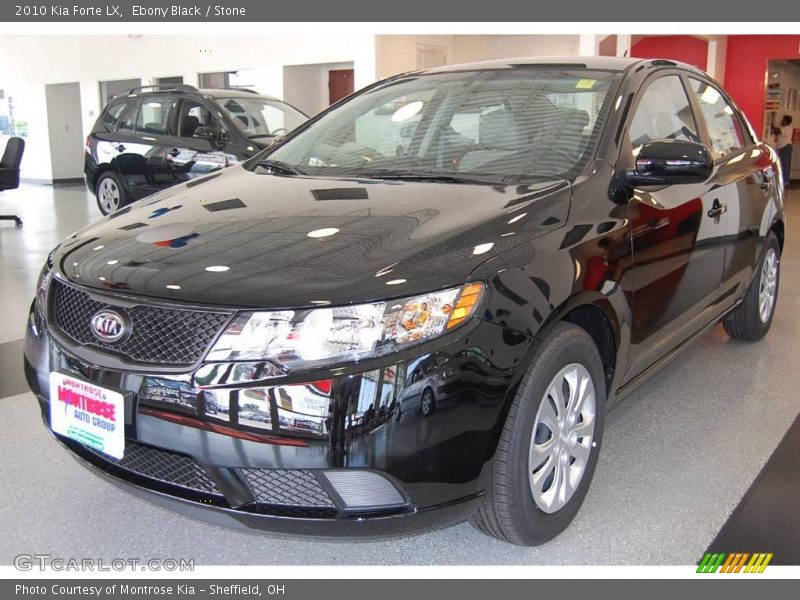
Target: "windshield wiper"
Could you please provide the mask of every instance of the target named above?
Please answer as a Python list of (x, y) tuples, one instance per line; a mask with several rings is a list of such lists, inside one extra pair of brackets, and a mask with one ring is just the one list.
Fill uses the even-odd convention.
[(498, 185), (502, 184), (502, 179), (497, 180), (493, 180), (473, 175), (463, 174), (456, 174), (415, 171), (383, 169), (369, 172), (358, 173), (358, 177), (364, 178), (386, 180), (409, 181), (424, 181), (448, 183), (461, 183), (481, 185)]
[(304, 175), (307, 174), (291, 164), (277, 160), (266, 158), (257, 161), (257, 166), (276, 172), (292, 175)]

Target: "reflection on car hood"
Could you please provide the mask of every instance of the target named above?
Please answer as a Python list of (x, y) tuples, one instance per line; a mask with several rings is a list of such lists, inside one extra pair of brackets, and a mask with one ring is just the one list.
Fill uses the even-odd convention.
[(237, 166), (175, 187), (135, 203), (65, 239), (53, 257), (55, 271), (73, 283), (87, 287), (188, 302), (270, 308), (309, 306), (325, 302), (343, 304), (402, 296), (462, 284), (477, 265), (540, 234), (563, 225), (569, 209), (569, 185), (563, 181), (511, 186), (496, 186), (279, 176), (254, 173)]

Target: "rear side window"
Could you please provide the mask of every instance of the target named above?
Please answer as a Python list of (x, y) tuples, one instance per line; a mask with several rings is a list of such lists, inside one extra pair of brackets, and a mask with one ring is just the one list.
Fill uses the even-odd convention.
[(629, 130), (630, 141), (635, 157), (642, 145), (654, 140), (668, 139), (700, 142), (698, 131), (688, 98), (679, 77), (674, 75), (660, 77), (647, 87), (633, 116)]
[(114, 131), (117, 127), (119, 123), (119, 120), (125, 111), (129, 104), (128, 102), (121, 102), (107, 106), (100, 120), (107, 130)]
[(174, 99), (168, 96), (151, 96), (143, 99), (140, 105), (138, 115), (137, 115), (135, 128), (138, 133), (145, 133), (157, 135), (165, 135), (167, 132), (167, 126)]
[(723, 158), (743, 148), (745, 144), (741, 125), (732, 108), (719, 91), (713, 85), (691, 78), (690, 81), (693, 92), (696, 96), (708, 130), (714, 158)]

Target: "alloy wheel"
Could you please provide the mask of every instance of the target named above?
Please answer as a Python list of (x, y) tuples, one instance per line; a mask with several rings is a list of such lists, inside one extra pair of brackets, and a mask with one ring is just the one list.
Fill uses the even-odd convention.
[(554, 513), (564, 507), (576, 492), (586, 470), (593, 445), (595, 425), (596, 405), (595, 387), (590, 374), (582, 364), (571, 363), (560, 370), (549, 384), (540, 404), (534, 423), (529, 452), (528, 467), (530, 490), (535, 504), (545, 513)]
[(759, 317), (762, 323), (766, 324), (770, 320), (775, 303), (779, 262), (777, 254), (774, 248), (769, 248), (762, 264), (759, 286)]
[(119, 208), (120, 196), (120, 191), (116, 183), (110, 178), (105, 178), (101, 183), (99, 187), (99, 196), (101, 205), (105, 212), (109, 213), (113, 212)]

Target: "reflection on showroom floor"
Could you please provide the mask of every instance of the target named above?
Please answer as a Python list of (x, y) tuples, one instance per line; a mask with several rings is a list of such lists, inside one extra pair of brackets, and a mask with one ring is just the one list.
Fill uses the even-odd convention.
[[(732, 343), (719, 327), (689, 350), (636, 394), (610, 413), (602, 454), (593, 486), (575, 523), (555, 541), (538, 548), (517, 548), (485, 537), (466, 524), (417, 537), (370, 543), (324, 542), (280, 539), (246, 534), (196, 522), (131, 497), (85, 471), (52, 441), (42, 426), (34, 400), (20, 385), (18, 347), (36, 276), (49, 250), (56, 242), (98, 215), (94, 202), (81, 187), (24, 186), (17, 191), (0, 195), (0, 214), (18, 211), (26, 222), (22, 230), (0, 225), (0, 372), (9, 384), (2, 387), (3, 395), (18, 394), (0, 400), (0, 478), (4, 483), (0, 510), (0, 528), (4, 533), (0, 564), (9, 564), (18, 553), (45, 550), (59, 556), (118, 556), (194, 558), (197, 564), (609, 564), (693, 564), (701, 557), (768, 460), (800, 410), (800, 370), (796, 369), (800, 324), (800, 246), (795, 241), (800, 233), (800, 189), (793, 189), (787, 203), (788, 223), (779, 304), (771, 334), (759, 345)], [(415, 435), (400, 422), (402, 435)]]

